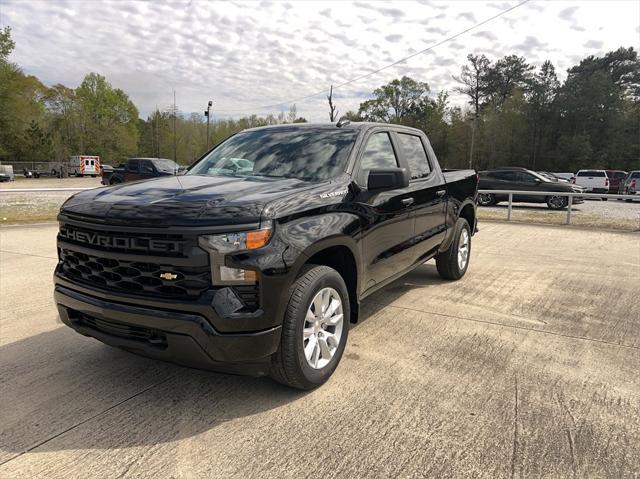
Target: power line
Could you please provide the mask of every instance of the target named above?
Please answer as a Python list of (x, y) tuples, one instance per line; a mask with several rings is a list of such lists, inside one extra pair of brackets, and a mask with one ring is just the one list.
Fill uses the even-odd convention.
[[(426, 48), (380, 68), (357, 77), (338, 84), (333, 87), (334, 90), (345, 86), (376, 74), (387, 69), (402, 63), (417, 56), (425, 53), (445, 43), (455, 39), (504, 15), (518, 8), (532, 0), (524, 0), (519, 3), (470, 27), (444, 39)], [(321, 95), (327, 94), (329, 90), (324, 89), (298, 98), (295, 98), (267, 105), (257, 106), (252, 108), (217, 110), (223, 112), (242, 112), (264, 110), (301, 101)]]

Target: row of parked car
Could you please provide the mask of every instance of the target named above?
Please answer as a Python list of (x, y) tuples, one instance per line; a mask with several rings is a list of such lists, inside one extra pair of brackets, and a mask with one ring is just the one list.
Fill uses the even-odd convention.
[[(640, 170), (633, 171), (628, 173), (620, 170), (581, 170), (574, 174), (570, 173), (551, 173), (542, 171), (537, 172), (523, 168), (513, 167), (503, 167), (479, 172), (479, 190), (514, 190), (526, 192), (531, 191), (531, 195), (521, 194), (513, 195), (513, 202), (546, 203), (550, 209), (562, 209), (568, 206), (568, 198), (560, 193), (601, 193), (606, 194), (637, 195), (640, 200)], [(482, 206), (489, 206), (508, 199), (508, 194), (492, 193), (485, 193), (479, 194), (478, 203)], [(574, 197), (573, 203), (578, 204), (585, 200), (580, 197)], [(536, 195), (535, 192), (550, 192), (550, 195)], [(626, 201), (632, 201), (631, 197)], [(606, 201), (607, 197), (601, 198)]]

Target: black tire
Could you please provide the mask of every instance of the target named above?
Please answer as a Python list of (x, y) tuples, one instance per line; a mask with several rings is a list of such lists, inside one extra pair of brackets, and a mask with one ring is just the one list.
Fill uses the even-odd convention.
[(121, 180), (117, 178), (114, 178), (109, 181), (109, 185), (116, 185), (121, 183), (122, 182)]
[(552, 196), (546, 197), (546, 202), (549, 209), (554, 210), (561, 210), (567, 207), (568, 203), (568, 197), (563, 197), (559, 195)]
[(478, 194), (478, 205), (481, 206), (490, 206), (496, 204), (497, 202), (494, 195), (493, 194), (485, 193), (482, 193)]
[(603, 201), (608, 201), (608, 198), (603, 197), (602, 200)]
[[(447, 250), (441, 253), (436, 256), (436, 265), (438, 273), (443, 279), (452, 280), (458, 280), (462, 278), (466, 272), (469, 264), (471, 251), (471, 233), (469, 223), (463, 218), (459, 218), (456, 223), (454, 230), (454, 238), (451, 244)], [(458, 257), (458, 251), (463, 231), (466, 231), (468, 238), (468, 256), (463, 268), (459, 268)]]
[[(289, 291), (289, 300), (284, 317), (280, 347), (272, 359), (270, 375), (273, 379), (287, 386), (304, 390), (308, 390), (318, 387), (328, 380), (335, 370), (340, 361), (347, 342), (350, 319), (349, 294), (343, 279), (337, 271), (327, 266), (306, 265)], [(305, 356), (303, 341), (303, 330), (307, 311), (317, 293), (325, 287), (330, 287), (337, 291), (342, 303), (343, 315), (342, 332), (340, 340), (335, 352), (327, 365), (320, 369), (314, 369), (309, 365)]]

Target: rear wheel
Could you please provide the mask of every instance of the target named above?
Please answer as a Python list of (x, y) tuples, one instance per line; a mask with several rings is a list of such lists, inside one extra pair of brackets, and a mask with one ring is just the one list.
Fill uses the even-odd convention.
[(566, 208), (568, 204), (568, 198), (563, 196), (559, 196), (553, 195), (555, 196), (550, 196), (546, 198), (546, 202), (549, 208), (553, 210), (558, 210)]
[(471, 246), (471, 232), (468, 222), (463, 218), (459, 218), (456, 223), (454, 231), (454, 238), (448, 249), (436, 256), (436, 265), (438, 273), (442, 278), (452, 280), (457, 280), (463, 277), (468, 267), (470, 258)]
[(480, 193), (478, 196), (478, 205), (483, 206), (490, 206), (496, 203), (495, 197), (493, 194), (485, 193)]
[(112, 178), (109, 182), (110, 185), (116, 185), (121, 183), (122, 181), (118, 178)]
[(312, 389), (326, 382), (335, 370), (342, 356), (348, 338), (350, 312), (348, 291), (343, 279), (337, 271), (327, 266), (307, 265), (289, 290), (289, 299), (283, 323), (280, 348), (273, 357), (270, 374), (273, 379), (288, 386), (305, 390)]

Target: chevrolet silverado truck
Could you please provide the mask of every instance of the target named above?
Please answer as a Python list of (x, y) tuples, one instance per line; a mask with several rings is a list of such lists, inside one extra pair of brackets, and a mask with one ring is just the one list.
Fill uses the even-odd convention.
[(181, 171), (181, 167), (172, 160), (160, 158), (128, 158), (125, 163), (115, 168), (110, 165), (103, 165), (100, 170), (100, 174), (102, 178), (101, 183), (104, 185), (114, 185), (122, 183), (164, 176), (176, 175)]
[(59, 212), (58, 263), (54, 273), (55, 301), (62, 321), (77, 332), (134, 353), (199, 368), (254, 375), (270, 375), (279, 382), (300, 389), (311, 389), (325, 382), (335, 370), (346, 346), (350, 323), (357, 323), (362, 299), (432, 258), (440, 276), (449, 280), (461, 279), (469, 266), (472, 235), (476, 232), (477, 175), (474, 170), (442, 171), (425, 133), (398, 125), (340, 122), (335, 124), (282, 125), (245, 130), (222, 142), (196, 162), (184, 176), (170, 176), (81, 192), (68, 199)]

